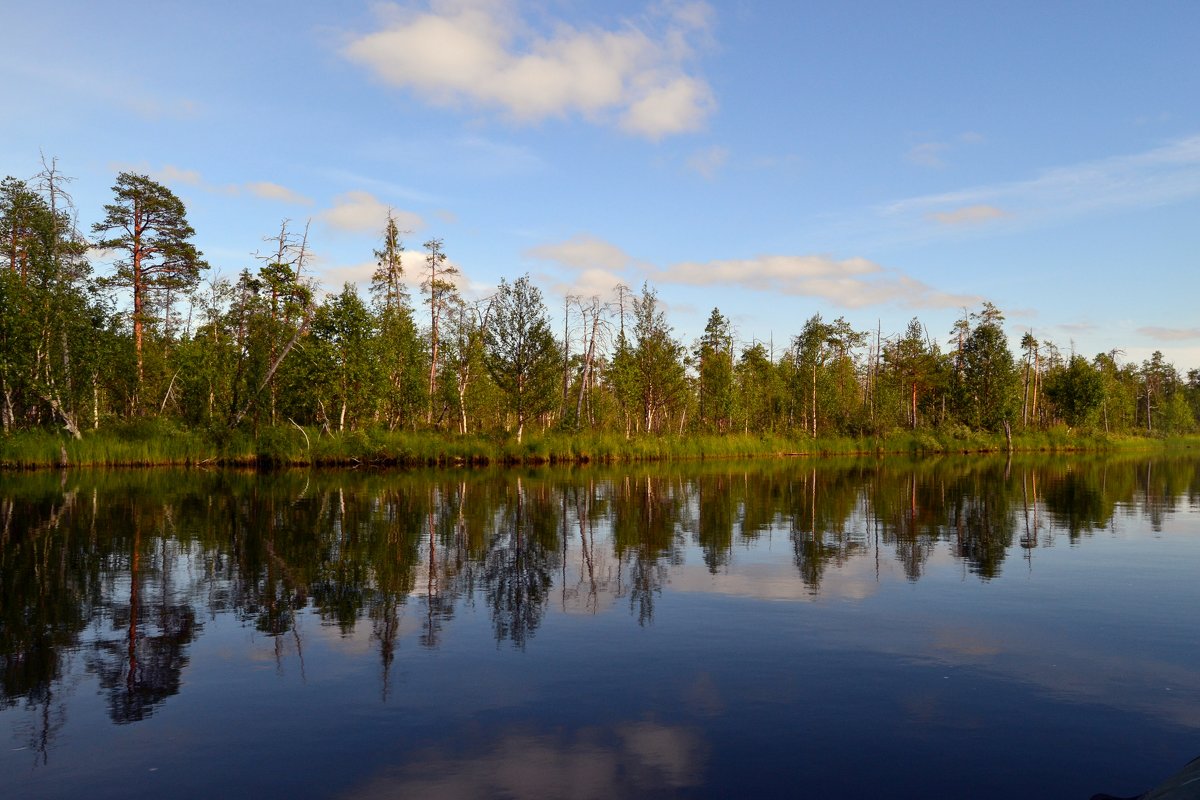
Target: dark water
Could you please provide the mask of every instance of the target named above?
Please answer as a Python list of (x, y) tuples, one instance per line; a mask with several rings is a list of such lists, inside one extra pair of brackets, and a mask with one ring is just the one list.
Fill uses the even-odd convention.
[(727, 463), (609, 469), (271, 474), (160, 471), (0, 474), (0, 797), (655, 797), (1074, 798), (1143, 791), (1200, 753), (1200, 459), (1146, 458)]

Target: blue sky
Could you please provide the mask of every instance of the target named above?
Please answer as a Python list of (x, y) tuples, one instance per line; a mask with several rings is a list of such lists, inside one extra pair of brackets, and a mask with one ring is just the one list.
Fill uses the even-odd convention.
[(527, 0), (438, 0), (415, 2), (33, 2), (9, 0), (0, 7), (0, 83), (4, 110), (0, 171), (26, 178), (38, 170), (39, 148), (77, 179), (71, 187), (85, 227), (99, 217), (117, 171), (132, 169), (162, 180), (182, 197), (213, 270), (233, 277), (287, 217), (299, 228), (310, 218), (315, 271), (327, 290), (367, 279), (387, 208), (406, 226), (415, 283), (423, 241), (439, 236), (472, 295), (529, 271), (557, 309), (565, 292), (610, 298), (614, 283), (655, 285), (679, 337), (691, 342), (715, 305), (733, 320), (740, 339), (785, 343), (813, 313), (896, 334), (916, 315), (944, 342), (954, 319), (988, 299), (1004, 311), (1014, 344), (1024, 330), (1089, 356), (1118, 347), (1135, 362), (1159, 348), (1184, 371), (1200, 363), (1200, 62), (1198, 2), (856, 3)]

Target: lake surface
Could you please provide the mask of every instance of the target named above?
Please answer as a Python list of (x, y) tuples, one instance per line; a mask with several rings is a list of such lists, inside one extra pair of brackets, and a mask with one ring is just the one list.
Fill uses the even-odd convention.
[(1138, 794), (1200, 754), (1200, 459), (1143, 457), (731, 462), (601, 468), (375, 472), (78, 471), (0, 476), (0, 796), (15, 797), (689, 797), (1088, 798), (1092, 793)]

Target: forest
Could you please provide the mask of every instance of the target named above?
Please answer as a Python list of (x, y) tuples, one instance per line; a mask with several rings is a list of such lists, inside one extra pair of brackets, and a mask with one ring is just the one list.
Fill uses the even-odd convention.
[(729, 319), (715, 307), (700, 338), (687, 343), (674, 334), (655, 286), (614, 286), (611, 296), (568, 296), (552, 318), (543, 293), (527, 275), (506, 279), (485, 299), (466, 298), (441, 238), (422, 243), (419, 274), (406, 274), (404, 233), (390, 216), (378, 235), (374, 275), (365, 298), (352, 283), (333, 290), (320, 287), (311, 266), (309, 228), (283, 220), (235, 278), (216, 277), (197, 246), (184, 203), (166, 186), (144, 175), (120, 172), (99, 221), (82, 231), (66, 178), (54, 159), (43, 159), (41, 172), (29, 179), (4, 178), (0, 191), (0, 441), (39, 435), (68, 443), (101, 433), (198, 440), (219, 448), (234, 440), (261, 454), (285, 441), (292, 450), (342, 438), (391, 436), (516, 443), (539, 437), (761, 437), (800, 442), (830, 438), (881, 439), (903, 433), (944, 437), (994, 435), (1173, 436), (1195, 432), (1200, 414), (1200, 369), (1183, 374), (1158, 351), (1139, 365), (1115, 348), (1088, 358), (1026, 332), (1013, 352), (1002, 311), (989, 303), (963, 313), (942, 344), (917, 317), (900, 331), (860, 329), (844, 318), (812, 314), (785, 343), (740, 342)]

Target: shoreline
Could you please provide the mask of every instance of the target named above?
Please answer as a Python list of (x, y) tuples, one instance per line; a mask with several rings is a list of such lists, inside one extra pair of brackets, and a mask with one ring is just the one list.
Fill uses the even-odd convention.
[(311, 467), (334, 468), (429, 468), (606, 464), (709, 460), (856, 457), (1083, 453), (1200, 448), (1200, 436), (1169, 437), (1123, 436), (1057, 430), (1015, 433), (1010, 447), (1003, 434), (929, 430), (907, 431), (876, 437), (797, 438), (767, 435), (734, 434), (663, 437), (551, 433), (531, 435), (521, 444), (470, 435), (464, 436), (419, 432), (358, 431), (332, 435), (280, 437), (281, 429), (265, 429), (257, 438), (244, 435), (219, 444), (198, 433), (152, 425), (148, 429), (89, 431), (81, 441), (45, 431), (0, 437), (0, 472), (70, 468), (236, 467), (245, 468)]

